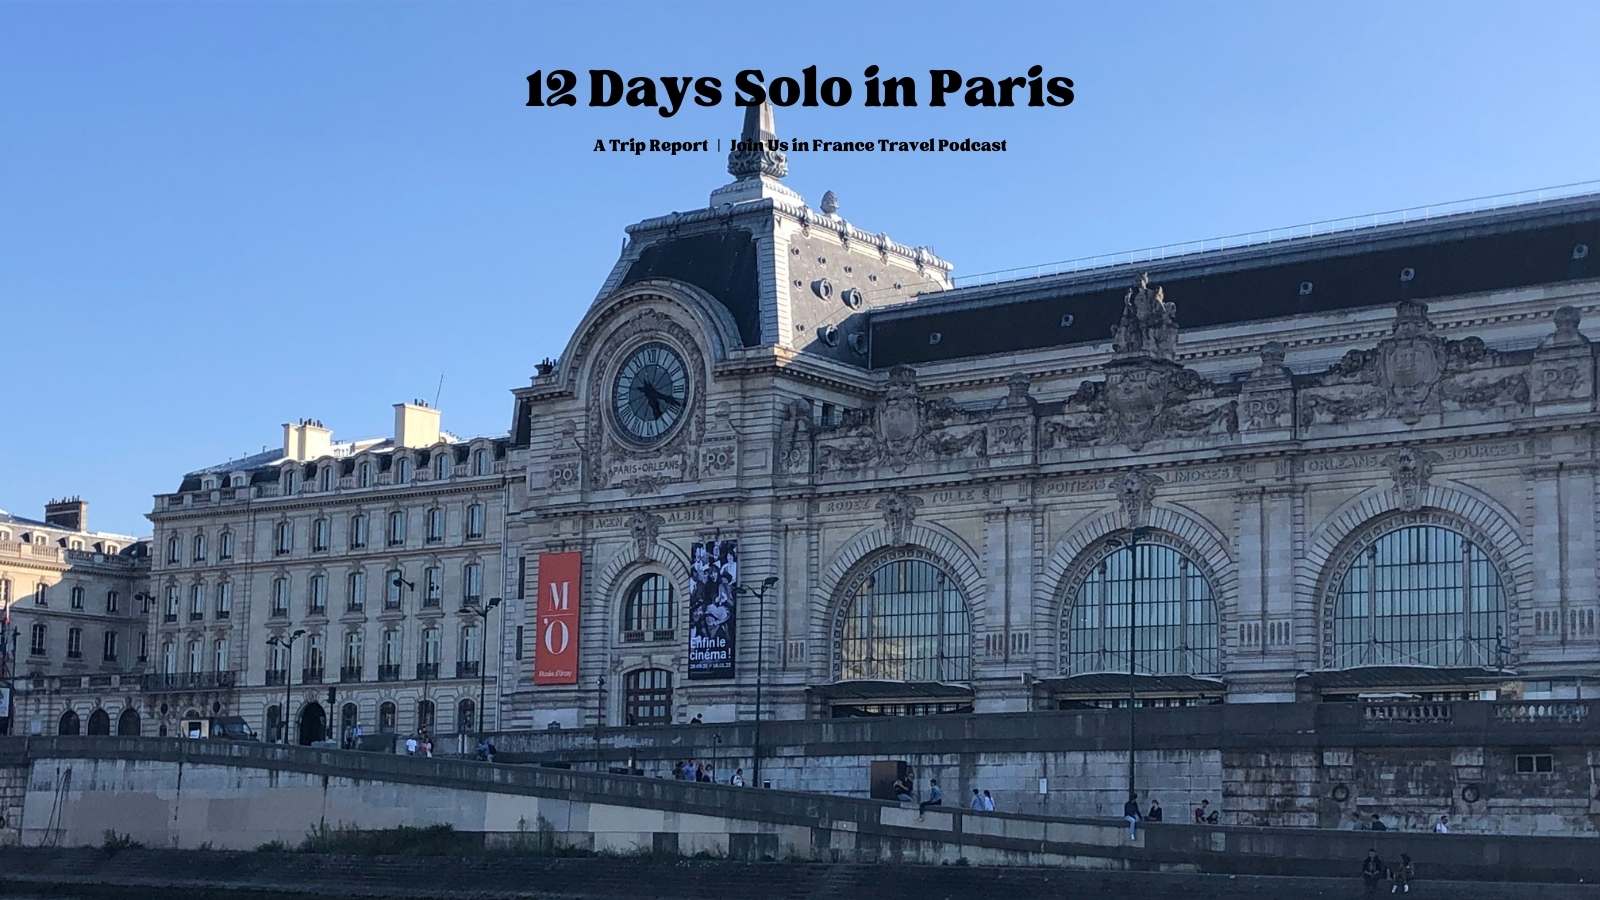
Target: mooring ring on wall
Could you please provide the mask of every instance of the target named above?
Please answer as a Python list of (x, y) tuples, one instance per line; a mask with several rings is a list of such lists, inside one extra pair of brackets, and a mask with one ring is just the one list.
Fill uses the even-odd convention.
[(1341, 803), (1349, 799), (1350, 794), (1350, 788), (1345, 784), (1341, 783), (1334, 786), (1331, 792), (1331, 796), (1334, 801)]
[(1461, 797), (1465, 802), (1470, 803), (1477, 802), (1481, 796), (1480, 788), (1474, 784), (1469, 784), (1462, 788), (1461, 793)]

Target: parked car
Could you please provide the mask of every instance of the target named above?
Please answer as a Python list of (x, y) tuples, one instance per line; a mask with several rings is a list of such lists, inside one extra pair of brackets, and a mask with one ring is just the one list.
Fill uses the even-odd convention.
[(257, 741), (261, 740), (242, 716), (220, 716), (207, 718), (185, 719), (180, 724), (179, 735), (184, 738), (202, 740), (208, 739), (217, 740)]

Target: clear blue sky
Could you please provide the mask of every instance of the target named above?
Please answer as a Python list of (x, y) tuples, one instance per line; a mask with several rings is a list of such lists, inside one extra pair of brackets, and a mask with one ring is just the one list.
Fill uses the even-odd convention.
[(730, 102), (664, 120), (649, 109), (524, 109), (525, 75), (538, 68), (612, 68), (630, 74), (731, 75), (746, 66), (789, 74), (809, 64), (859, 80), (867, 64), (925, 79), (929, 67), (1003, 77), (1037, 64), (1075, 79), (1077, 102), (1065, 109), (788, 109), (776, 113), (781, 133), (844, 138), (967, 136), (1010, 139), (1005, 155), (794, 156), (789, 183), (814, 203), (829, 188), (856, 225), (934, 248), (966, 273), (1599, 177), (1600, 3), (1446, 3), (836, 4), (402, 4), (398, 3), (0, 3), (0, 345), (6, 349), (0, 507), (35, 516), (49, 495), (82, 493), (99, 528), (146, 532), (152, 493), (173, 490), (183, 472), (279, 442), (282, 421), (316, 416), (345, 438), (388, 433), (394, 401), (433, 394), (442, 370), (444, 425), (459, 434), (504, 433), (511, 397), (541, 357), (558, 353), (616, 256), (626, 223), (698, 205), (725, 179), (721, 155), (631, 158), (591, 153), (596, 136), (731, 136), (741, 114)]

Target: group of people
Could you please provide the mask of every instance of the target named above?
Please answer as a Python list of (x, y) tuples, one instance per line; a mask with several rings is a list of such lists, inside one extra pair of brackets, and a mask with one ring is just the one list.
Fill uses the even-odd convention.
[(975, 811), (980, 811), (991, 812), (995, 811), (995, 803), (990, 791), (985, 789), (980, 792), (979, 789), (974, 788), (972, 791), (972, 797), (970, 803), (970, 808)]
[(408, 756), (415, 756), (420, 755), (431, 758), (433, 754), (433, 740), (426, 726), (422, 726), (417, 733), (408, 737), (405, 743), (406, 751)]
[[(1369, 820), (1363, 821), (1358, 813), (1354, 813), (1349, 828), (1353, 830), (1358, 830), (1380, 832), (1391, 830), (1383, 821), (1378, 813), (1372, 813)], [(1452, 832), (1448, 814), (1438, 816), (1431, 829), (1434, 833), (1445, 834)]]
[(487, 737), (481, 738), (477, 746), (477, 755), (480, 760), (492, 763), (495, 759), (496, 751), (495, 745)]
[[(1136, 840), (1138, 824), (1142, 821), (1161, 823), (1164, 819), (1164, 811), (1157, 799), (1152, 798), (1148, 810), (1142, 813), (1135, 793), (1130, 795), (1124, 806), (1123, 817), (1129, 827), (1129, 840)], [(1212, 809), (1208, 799), (1203, 799), (1192, 811), (1192, 817), (1195, 824), (1217, 824), (1220, 818), (1218, 810)]]
[[(719, 783), (712, 764), (700, 762), (692, 759), (680, 760), (674, 767), (673, 772), (674, 780), (708, 783)], [(746, 784), (742, 768), (736, 767), (733, 774), (726, 783), (732, 786), (741, 787)]]
[(346, 728), (342, 742), (343, 749), (350, 750), (360, 749), (360, 743), (364, 733), (361, 725), (357, 723)]
[(1387, 867), (1375, 848), (1370, 848), (1361, 868), (1361, 874), (1367, 897), (1377, 894), (1380, 883), (1387, 878), (1391, 883), (1391, 893), (1408, 893), (1415, 870), (1411, 857), (1406, 853), (1401, 853), (1399, 865)]

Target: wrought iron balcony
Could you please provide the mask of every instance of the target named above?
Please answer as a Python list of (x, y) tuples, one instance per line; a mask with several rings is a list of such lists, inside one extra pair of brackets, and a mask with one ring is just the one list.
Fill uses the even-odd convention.
[(268, 669), (265, 674), (265, 683), (267, 686), (280, 685), (284, 685), (287, 679), (287, 670), (281, 669)]
[(340, 682), (358, 682), (362, 680), (363, 670), (363, 666), (342, 666), (340, 670)]
[(456, 664), (456, 677), (476, 677), (479, 675), (480, 665), (478, 661), (461, 661)]
[(151, 692), (199, 689), (230, 689), (235, 686), (237, 673), (230, 671), (216, 672), (156, 673), (141, 675), (141, 686), (143, 690)]
[(417, 663), (417, 679), (438, 679), (440, 664), (436, 662), (432, 663)]
[(320, 667), (313, 668), (307, 667), (302, 670), (302, 683), (307, 684), (318, 684), (322, 683), (324, 675), (324, 669)]
[(390, 681), (398, 681), (400, 677), (400, 665), (396, 664), (380, 665), (378, 668), (377, 680), (381, 682)]

